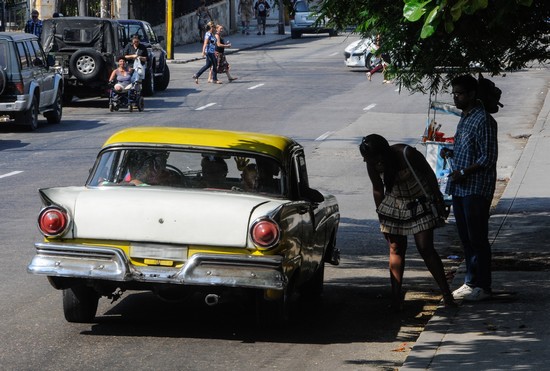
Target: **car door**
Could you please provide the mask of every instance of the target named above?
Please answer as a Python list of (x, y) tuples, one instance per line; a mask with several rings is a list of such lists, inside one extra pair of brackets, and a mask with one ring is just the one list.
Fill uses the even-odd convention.
[(35, 82), (39, 88), (40, 93), (39, 110), (42, 111), (44, 107), (51, 105), (53, 99), (54, 75), (49, 73), (48, 72), (48, 68), (45, 56), (39, 44), (37, 38), (33, 40), (27, 40), (24, 42), (26, 51), (27, 51), (30, 63), (29, 69), (30, 68)]
[[(310, 190), (309, 185), (305, 157), (302, 149), (298, 149), (292, 154), (291, 161), (291, 191), (295, 200), (292, 204), (299, 218), (300, 226), (299, 230), (301, 246), (301, 252), (303, 260), (302, 267), (302, 272), (307, 275), (312, 274), (320, 260), (321, 254), (318, 247), (315, 242), (315, 232), (316, 228), (315, 221), (315, 210), (317, 205), (309, 199), (308, 191)], [(304, 275), (303, 279), (308, 279)]]

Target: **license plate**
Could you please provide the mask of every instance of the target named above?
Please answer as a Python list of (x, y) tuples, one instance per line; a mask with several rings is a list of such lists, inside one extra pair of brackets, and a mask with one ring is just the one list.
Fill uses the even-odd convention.
[(164, 245), (150, 244), (134, 244), (134, 243), (130, 245), (130, 258), (140, 258), (162, 260), (166, 260), (183, 261), (187, 260), (187, 256), (188, 248), (183, 246), (177, 247)]

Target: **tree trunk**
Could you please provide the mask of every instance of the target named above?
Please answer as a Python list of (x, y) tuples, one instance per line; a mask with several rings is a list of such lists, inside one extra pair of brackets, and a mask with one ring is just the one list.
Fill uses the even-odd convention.
[(100, 7), (101, 11), (100, 12), (100, 17), (103, 18), (111, 18), (109, 10), (109, 1), (107, 0), (101, 0)]

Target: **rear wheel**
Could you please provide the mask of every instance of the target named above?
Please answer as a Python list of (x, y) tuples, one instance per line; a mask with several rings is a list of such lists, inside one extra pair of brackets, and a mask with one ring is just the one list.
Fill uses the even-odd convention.
[(63, 307), (65, 319), (69, 322), (80, 323), (88, 323), (93, 321), (98, 307), (99, 295), (94, 289), (83, 285), (79, 285), (63, 290)]
[(291, 31), (291, 38), (293, 39), (297, 39), (301, 37), (301, 33), (297, 31)]
[(303, 296), (312, 299), (320, 297), (323, 291), (324, 283), (324, 276), (325, 262), (322, 260), (319, 266), (310, 280), (303, 285), (300, 290)]
[(36, 96), (33, 96), (32, 100), (31, 105), (27, 111), (23, 112), (21, 116), (21, 120), (28, 130), (31, 131), (36, 130), (38, 127), (38, 102)]
[[(269, 290), (266, 291), (262, 290), (258, 291), (256, 295), (256, 310), (257, 322), (259, 326), (267, 328), (275, 328), (283, 325), (288, 321), (290, 314), (290, 303), (287, 289), (281, 291)], [(271, 293), (273, 295), (268, 295), (267, 293)]]
[(63, 99), (61, 91), (61, 89), (58, 89), (54, 103), (52, 111), (44, 113), (44, 115), (46, 118), (48, 123), (51, 124), (55, 124), (60, 123), (62, 116)]
[(144, 109), (144, 99), (143, 97), (139, 97), (137, 101), (137, 107), (140, 112), (142, 112)]

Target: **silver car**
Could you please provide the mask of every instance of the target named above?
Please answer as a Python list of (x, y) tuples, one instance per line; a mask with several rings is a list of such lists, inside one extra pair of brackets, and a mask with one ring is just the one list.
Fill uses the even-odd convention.
[(53, 65), (53, 59), (48, 60), (36, 36), (25, 33), (6, 33), (0, 33), (0, 124), (19, 124), (24, 125), (31, 130), (35, 130), (38, 126), (38, 114), (42, 113), (49, 123), (60, 123), (62, 114), (63, 76), (56, 70), (49, 67)]
[(291, 20), (291, 37), (294, 39), (300, 38), (302, 34), (310, 34), (327, 33), (331, 36), (335, 36), (339, 33), (336, 29), (326, 26), (324, 20), (319, 20), (314, 8), (310, 6), (307, 1), (298, 0), (294, 6), (294, 19)]

